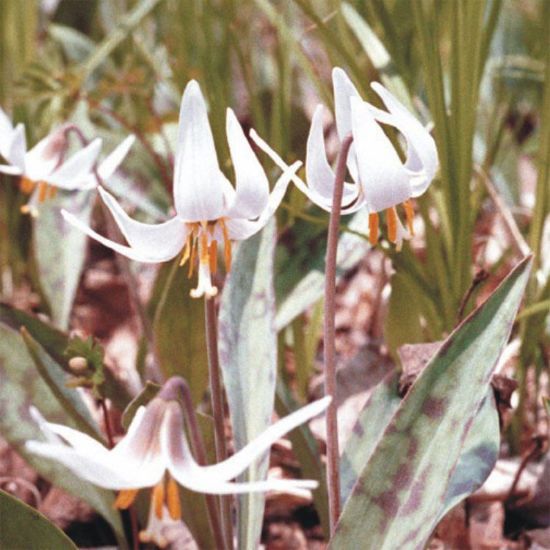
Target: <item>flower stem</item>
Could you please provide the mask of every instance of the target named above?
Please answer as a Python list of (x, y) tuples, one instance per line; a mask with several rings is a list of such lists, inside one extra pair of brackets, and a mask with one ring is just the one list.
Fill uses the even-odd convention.
[[(205, 319), (207, 351), (209, 370), (210, 389), (214, 424), (216, 456), (217, 461), (220, 462), (227, 458), (227, 449), (225, 436), (224, 415), (224, 399), (219, 360), (217, 338), (217, 321), (216, 306), (214, 298), (205, 298)], [(226, 538), (227, 547), (231, 548), (233, 538), (231, 512), (231, 495), (220, 497), (223, 527)]]
[(329, 510), (331, 535), (333, 534), (340, 515), (340, 490), (338, 433), (336, 393), (335, 342), (335, 305), (336, 283), (336, 268), (337, 250), (344, 180), (346, 172), (346, 160), (354, 137), (348, 135), (342, 142), (337, 163), (333, 194), (332, 207), (329, 221), (326, 256), (324, 330), (324, 359), (325, 381), (325, 395), (329, 395), (333, 398), (326, 415), (327, 445), (327, 483), (329, 502)]
[[(186, 381), (182, 377), (172, 377), (165, 385), (163, 391), (168, 393), (179, 388), (181, 392), (183, 407), (192, 444), (194, 454), (198, 463), (202, 466), (207, 465), (207, 456), (202, 436), (196, 415), (189, 387)], [(205, 494), (205, 498), (211, 527), (215, 541), (216, 548), (222, 549), (229, 548), (224, 537), (223, 522), (220, 514), (215, 495)]]

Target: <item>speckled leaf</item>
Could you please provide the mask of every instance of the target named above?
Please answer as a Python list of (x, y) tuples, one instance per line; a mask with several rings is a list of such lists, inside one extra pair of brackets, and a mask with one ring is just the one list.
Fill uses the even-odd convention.
[(398, 391), (399, 372), (394, 372), (389, 375), (376, 386), (364, 406), (354, 427), (351, 435), (345, 446), (340, 463), (341, 487), (341, 495), (342, 505), (347, 500), (359, 475), (368, 461), (385, 429), (391, 420), (401, 401)]
[(479, 488), (487, 478), (493, 469), (498, 458), (500, 443), (500, 435), (499, 418), (492, 388), (490, 388), (468, 432), (461, 454), (448, 486), (443, 508), (440, 514), (440, 519), (453, 507)]
[(26, 441), (43, 438), (40, 430), (29, 414), (29, 407), (33, 405), (38, 408), (44, 417), (50, 421), (77, 427), (61, 406), (45, 382), (41, 379), (18, 331), (0, 322), (0, 434), (18, 453), (22, 455), (39, 474), (70, 493), (81, 498), (98, 511), (112, 525), (120, 545), (124, 545), (124, 536), (119, 514), (113, 509), (114, 495), (111, 491), (100, 489), (76, 477), (65, 468), (50, 460), (46, 460), (26, 452), (24, 445)]
[[(306, 256), (298, 269), (291, 270), (285, 265), (281, 266), (277, 295), (279, 303), (275, 322), (278, 331), (287, 326), (290, 322), (320, 299), (324, 292), (324, 261), (326, 250), (325, 244), (318, 248), (318, 253), (312, 253), (310, 246), (305, 244)], [(349, 232), (345, 232), (339, 237), (337, 264), (338, 277), (355, 266), (364, 256), (370, 246), (368, 240)], [(348, 225), (351, 230), (365, 234), (368, 230), (368, 215), (366, 210), (360, 210), (351, 220)], [(295, 262), (295, 257), (290, 261)]]
[(444, 503), (452, 477), (477, 414), (488, 392), (492, 372), (500, 354), (508, 339), (526, 284), (531, 264), (531, 259), (525, 259), (513, 270), (482, 306), (466, 319), (447, 339), (411, 388), (387, 427), (362, 472), (346, 504), (331, 543), (331, 549), (349, 549), (362, 540), (364, 549), (423, 548), (444, 508)]
[[(275, 225), (272, 221), (261, 233), (240, 244), (237, 250), (231, 273), (222, 294), (219, 323), (219, 353), (228, 400), (236, 448), (240, 449), (262, 432), (270, 424), (274, 405), (274, 401), (277, 361), (277, 346), (274, 320), (275, 312), (275, 303), (272, 274), (275, 239)], [(252, 550), (257, 548), (261, 531), (264, 503), (264, 494), (243, 495), (239, 500), (239, 548)], [(252, 480), (266, 478), (268, 461), (264, 459), (248, 469), (245, 479)]]
[(208, 383), (208, 370), (206, 350), (203, 305), (202, 301), (190, 297), (190, 291), (196, 283), (196, 278), (189, 279), (187, 275), (187, 266), (180, 268), (178, 258), (174, 262), (163, 265), (158, 275), (155, 293), (160, 296), (154, 319), (154, 328), (155, 345), (162, 372), (167, 378), (174, 375), (182, 376), (187, 380), (195, 403), (202, 399)]
[(35, 509), (31, 507), (14, 497), (0, 490), (0, 542), (3, 549), (35, 549), (76, 550), (77, 546), (56, 526)]
[(39, 215), (34, 222), (33, 235), (33, 244), (41, 288), (50, 306), (52, 320), (55, 325), (63, 329), (67, 328), (73, 303), (83, 267), (87, 248), (86, 244), (87, 238), (84, 234), (66, 223), (60, 214), (60, 210), (64, 208), (74, 214), (85, 223), (89, 222), (95, 197), (95, 191), (88, 192), (61, 192), (53, 199), (49, 199), (40, 206)]

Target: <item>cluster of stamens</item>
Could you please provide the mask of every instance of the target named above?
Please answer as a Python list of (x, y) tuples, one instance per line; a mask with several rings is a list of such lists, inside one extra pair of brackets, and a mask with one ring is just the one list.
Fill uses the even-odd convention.
[[(19, 186), (21, 192), (27, 195), (31, 195), (37, 188), (38, 190), (37, 198), (39, 203), (43, 203), (45, 200), (56, 197), (57, 191), (58, 188), (43, 181), (38, 181), (36, 182), (22, 175)], [(33, 214), (33, 206), (26, 204), (21, 207), (21, 212), (24, 214)]]
[[(386, 209), (386, 222), (389, 241), (394, 244), (399, 244), (398, 225), (398, 216), (396, 207), (394, 205), (393, 207)], [(377, 244), (379, 237), (379, 213), (371, 213), (369, 216), (369, 241), (373, 246)], [(409, 199), (403, 203), (405, 214), (406, 225), (410, 236), (414, 236), (414, 228), (413, 224), (414, 214), (414, 207), (411, 199)]]
[[(163, 480), (153, 487), (151, 494), (151, 515), (161, 523), (164, 519), (164, 511), (167, 510), (170, 518), (175, 521), (180, 520), (182, 516), (179, 490), (176, 482), (171, 476), (167, 475), (167, 480)], [(135, 502), (139, 489), (121, 490), (116, 499), (114, 506), (118, 509), (126, 510)], [(146, 529), (139, 532), (139, 538), (142, 543), (146, 543), (153, 542), (162, 547), (163, 547), (162, 541), (158, 540), (159, 534)]]
[(190, 279), (193, 275), (198, 255), (198, 287), (191, 291), (191, 296), (195, 298), (202, 296), (212, 297), (217, 294), (217, 288), (211, 284), (211, 275), (217, 272), (218, 241), (223, 239), (225, 265), (226, 271), (230, 272), (232, 258), (231, 243), (226, 224), (223, 218), (218, 220), (188, 223), (190, 229), (188, 237), (183, 249), (180, 264), (182, 266), (189, 262), (188, 275)]

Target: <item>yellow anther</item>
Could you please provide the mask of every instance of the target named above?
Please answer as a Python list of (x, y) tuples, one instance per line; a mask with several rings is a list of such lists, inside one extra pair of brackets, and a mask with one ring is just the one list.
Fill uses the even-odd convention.
[(204, 264), (209, 263), (209, 255), (208, 236), (204, 228), (202, 229), (200, 236), (200, 261)]
[(165, 497), (164, 480), (163, 480), (153, 488), (152, 498), (152, 502), (151, 504), (154, 508), (155, 515), (158, 519), (162, 519), (162, 514)]
[(374, 246), (377, 244), (379, 235), (379, 215), (376, 213), (370, 213), (369, 216), (369, 241), (372, 246)]
[(19, 186), (21, 191), (26, 194), (31, 194), (33, 191), (35, 187), (35, 183), (31, 180), (24, 176), (22, 176), (20, 180), (20, 182)]
[(121, 490), (118, 495), (113, 506), (117, 509), (127, 509), (132, 505), (136, 498), (138, 493), (138, 489), (131, 489), (127, 490)]
[(181, 504), (179, 490), (177, 484), (173, 478), (169, 477), (167, 484), (167, 505), (170, 516), (173, 520), (177, 520), (181, 519)]
[(210, 269), (211, 273), (216, 273), (217, 271), (217, 242), (218, 241), (214, 240), (210, 243), (208, 255), (209, 254)]
[(48, 184), (42, 181), (38, 183), (38, 199), (39, 203), (43, 203), (46, 199), (48, 192)]
[(414, 208), (412, 200), (409, 199), (403, 203), (405, 211), (406, 219), (406, 224), (411, 236), (414, 236), (414, 226), (413, 222), (414, 216)]
[(397, 239), (397, 215), (395, 207), (391, 207), (386, 210), (386, 217), (388, 234), (388, 238), (392, 243), (396, 243)]
[(180, 267), (184, 265), (189, 258), (191, 254), (191, 235), (189, 235), (187, 239), (183, 250), (182, 255), (180, 262)]

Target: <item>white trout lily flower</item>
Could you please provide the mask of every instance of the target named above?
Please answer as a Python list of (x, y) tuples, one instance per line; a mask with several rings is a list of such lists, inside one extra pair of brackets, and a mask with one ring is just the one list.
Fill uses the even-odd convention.
[[(369, 239), (373, 245), (378, 241), (379, 223), (379, 212), (386, 211), (386, 220), (389, 240), (400, 246), (403, 239), (413, 234), (413, 219), (414, 211), (411, 199), (424, 193), (435, 176), (439, 163), (435, 142), (423, 125), (385, 88), (377, 82), (370, 84), (386, 106), (386, 112), (364, 101), (346, 73), (341, 68), (333, 68), (333, 83), (337, 134), (341, 143), (349, 134), (354, 138), (346, 161), (353, 183), (345, 183), (341, 208), (342, 214), (350, 214), (365, 206), (369, 212)], [(324, 106), (320, 105), (315, 110), (307, 143), (306, 172), (307, 185), (295, 175), (292, 180), (310, 200), (325, 210), (331, 211), (335, 174), (327, 159), (323, 133)], [(406, 141), (406, 160), (402, 163), (397, 152), (383, 130), (381, 124), (392, 126), (400, 132)], [(283, 160), (264, 142), (254, 135), (255, 142), (283, 169), (286, 165)], [(399, 219), (396, 208), (400, 203), (404, 207), (408, 230), (404, 228)]]
[(274, 442), (296, 427), (325, 411), (331, 401), (329, 396), (305, 406), (275, 423), (238, 452), (218, 464), (202, 466), (195, 461), (185, 434), (183, 412), (177, 400), (177, 378), (172, 378), (147, 406), (138, 409), (125, 435), (111, 451), (88, 435), (66, 426), (46, 422), (35, 408), (31, 409), (31, 413), (43, 431), (46, 441), (30, 441), (26, 443), (27, 450), (40, 456), (60, 462), (76, 475), (89, 482), (101, 487), (120, 491), (116, 503), (117, 507), (123, 509), (131, 505), (139, 489), (153, 487), (151, 505), (160, 521), (163, 516), (163, 507), (167, 506), (171, 519), (180, 519), (181, 513), (177, 483), (189, 490), (209, 494), (232, 494), (257, 492), (314, 489), (317, 485), (316, 480), (272, 479), (250, 482), (231, 482), (253, 463), (261, 459)]
[[(57, 128), (27, 151), (25, 128), (23, 124), (19, 124), (14, 128), (4, 111), (0, 108), (0, 153), (9, 164), (0, 164), (0, 173), (19, 176), (21, 192), (31, 196), (21, 211), (36, 216), (38, 204), (56, 195), (58, 189), (69, 191), (93, 189), (97, 185), (94, 170), (101, 148), (102, 140), (97, 138), (75, 153), (68, 160), (64, 159), (68, 146), (68, 133), (71, 126), (65, 125)], [(99, 164), (97, 170), (100, 178), (107, 180), (119, 166), (131, 147), (135, 137), (130, 136)]]
[(198, 256), (198, 287), (191, 292), (192, 297), (213, 296), (218, 292), (211, 282), (211, 274), (217, 270), (217, 243), (223, 243), (226, 271), (231, 268), (231, 240), (245, 240), (264, 227), (280, 203), (291, 179), (301, 163), (286, 167), (270, 194), (266, 174), (247, 140), (233, 110), (227, 109), (226, 131), (236, 182), (235, 189), (220, 170), (208, 117), (206, 104), (197, 81), (190, 81), (184, 92), (181, 105), (173, 185), (173, 192), (176, 216), (163, 223), (155, 225), (140, 223), (130, 218), (111, 195), (100, 188), (100, 194), (130, 246), (125, 246), (101, 236), (67, 212), (62, 212), (67, 221), (104, 245), (136, 261), (155, 263), (167, 261), (181, 254), (181, 265), (189, 261), (189, 276), (191, 276)]

